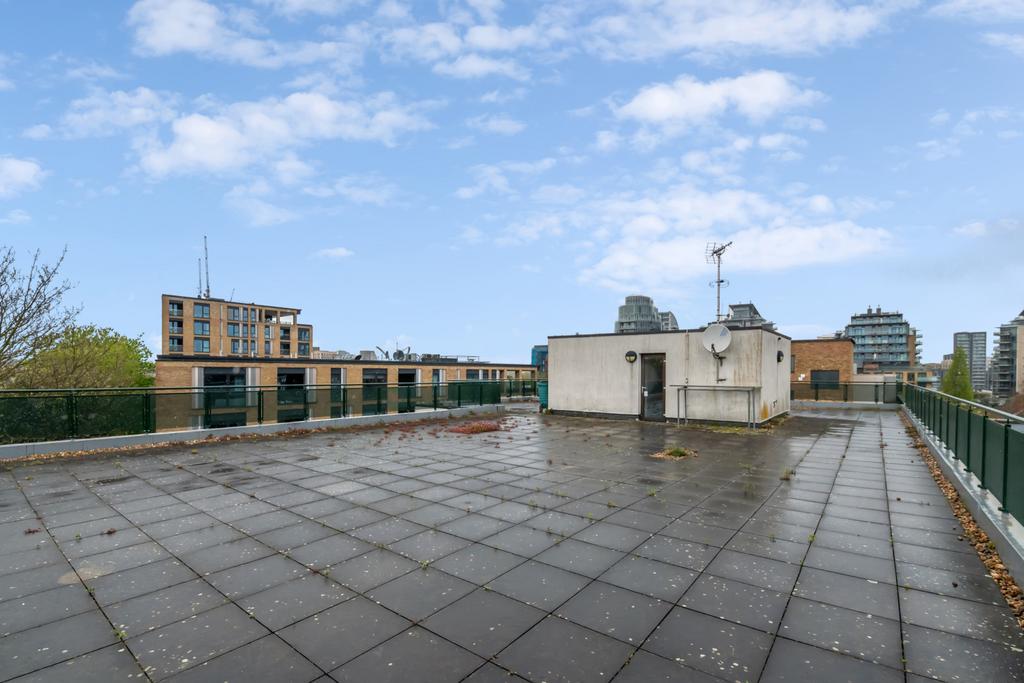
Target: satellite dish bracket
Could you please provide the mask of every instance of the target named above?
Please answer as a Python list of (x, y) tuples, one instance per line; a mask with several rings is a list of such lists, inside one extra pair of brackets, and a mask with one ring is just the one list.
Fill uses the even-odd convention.
[(711, 347), (711, 351), (714, 358), (718, 361), (716, 367), (716, 383), (720, 383), (726, 381), (726, 378), (720, 376), (720, 372), (725, 356), (721, 355), (715, 348), (715, 346), (712, 342)]

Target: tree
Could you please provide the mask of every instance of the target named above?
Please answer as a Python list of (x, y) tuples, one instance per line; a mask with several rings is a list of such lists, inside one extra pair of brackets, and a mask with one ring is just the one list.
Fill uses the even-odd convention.
[(66, 252), (53, 264), (40, 263), (40, 252), (35, 252), (27, 271), (18, 268), (13, 248), (0, 246), (0, 386), (6, 385), (23, 364), (34, 358), (41, 351), (51, 348), (74, 322), (79, 309), (62, 305), (64, 297), (74, 286), (68, 281), (57, 278)]
[(944, 393), (967, 400), (973, 400), (974, 396), (966, 353), (963, 348), (956, 348), (954, 352), (950, 367), (946, 370), (942, 380), (940, 390)]
[(153, 384), (153, 365), (150, 351), (142, 339), (124, 336), (108, 328), (98, 328), (94, 326), (70, 327), (52, 348), (38, 352), (32, 359), (22, 364), (13, 377), (12, 385), (18, 388), (68, 388), (149, 386)]

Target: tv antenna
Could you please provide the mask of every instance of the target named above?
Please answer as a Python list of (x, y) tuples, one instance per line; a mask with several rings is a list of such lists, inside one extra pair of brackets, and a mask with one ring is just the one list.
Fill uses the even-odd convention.
[(208, 252), (207, 241), (207, 237), (208, 236), (204, 235), (204, 248), (205, 270), (206, 279), (205, 298), (209, 300), (210, 296), (209, 267)]
[(716, 266), (716, 279), (710, 282), (708, 286), (714, 286), (716, 289), (716, 322), (722, 321), (721, 306), (721, 287), (728, 287), (729, 281), (721, 278), (721, 268), (722, 256), (726, 250), (732, 243), (732, 241), (724, 244), (713, 243), (708, 243), (706, 249), (706, 262)]
[(197, 298), (202, 298), (203, 292), (202, 258), (197, 258), (198, 279)]

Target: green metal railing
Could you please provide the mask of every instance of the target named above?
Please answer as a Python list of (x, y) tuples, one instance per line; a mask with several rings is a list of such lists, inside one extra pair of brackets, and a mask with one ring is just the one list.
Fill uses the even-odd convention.
[(977, 477), (981, 489), (987, 490), (1000, 502), (1001, 508), (1019, 520), (1024, 520), (1024, 418), (979, 404), (954, 397), (932, 389), (911, 385), (903, 385), (902, 399), (907, 408), (927, 430), (947, 448), (953, 459), (961, 461), (967, 469)]
[(810, 382), (790, 382), (791, 400), (885, 403), (894, 404), (900, 402), (899, 393), (899, 383), (893, 382), (845, 382), (814, 381)]
[(81, 438), (313, 420), (330, 418), (401, 413), (468, 406), (498, 404), (504, 399), (536, 396), (536, 380), (452, 381), (444, 384), (283, 385), (279, 386), (228, 386), (193, 388), (137, 388), (0, 391), (0, 443), (23, 443)]

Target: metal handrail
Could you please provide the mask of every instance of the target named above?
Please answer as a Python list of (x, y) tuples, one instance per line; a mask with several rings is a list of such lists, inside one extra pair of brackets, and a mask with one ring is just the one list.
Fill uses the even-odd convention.
[(467, 384), (514, 385), (518, 383), (536, 383), (536, 379), (467, 380), (461, 379), (437, 383), (431, 382), (413, 383), (409, 382), (383, 383), (305, 384), (283, 385), (279, 384), (257, 385), (230, 385), (195, 387), (187, 386), (159, 387), (155, 386), (121, 387), (44, 388), (28, 389), (0, 389), (0, 395), (53, 394), (62, 395), (73, 394), (119, 392), (128, 393), (161, 392), (232, 391), (250, 390), (301, 389), (313, 390), (320, 389), (356, 388), (381, 386), (392, 387), (420, 387), (443, 386), (455, 384)]
[(950, 400), (979, 409), (987, 413), (994, 414), (1005, 420), (1017, 422), (1024, 424), (1024, 417), (1007, 412), (982, 404), (945, 393), (931, 388), (913, 384), (908, 384), (904, 386), (910, 386), (922, 391), (932, 393)]
[(743, 391), (748, 393), (747, 410), (748, 408), (748, 418), (746, 423), (752, 430), (754, 427), (754, 391), (760, 388), (755, 386), (733, 385), (728, 386), (716, 385), (694, 385), (690, 384), (676, 385), (674, 384), (669, 387), (676, 387), (677, 393), (677, 425), (679, 424), (680, 414), (680, 401), (679, 397), (681, 391), (683, 398), (682, 405), (684, 409), (682, 418), (684, 424), (688, 424), (688, 419), (685, 408), (687, 407), (686, 398), (686, 391), (689, 389), (698, 389), (727, 391), (731, 390), (736, 391)]

